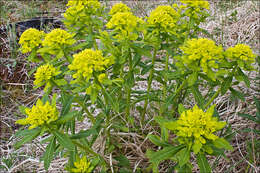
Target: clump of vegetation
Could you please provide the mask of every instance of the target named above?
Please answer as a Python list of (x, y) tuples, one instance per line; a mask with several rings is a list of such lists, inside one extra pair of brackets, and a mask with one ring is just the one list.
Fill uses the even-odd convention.
[[(212, 172), (213, 166), (207, 161), (207, 156), (218, 157), (225, 157), (225, 150), (234, 150), (227, 140), (230, 129), (227, 122), (221, 121), (217, 111), (212, 103), (219, 95), (223, 95), (230, 90), (233, 96), (242, 99), (239, 91), (233, 87), (244, 81), (249, 88), (250, 80), (245, 72), (255, 70), (252, 65), (255, 61), (256, 56), (249, 46), (242, 44), (226, 49), (207, 38), (198, 38), (198, 34), (205, 31), (199, 26), (208, 16), (209, 3), (205, 1), (191, 1), (181, 0), (181, 4), (157, 6), (146, 19), (135, 16), (125, 4), (116, 4), (108, 13), (99, 1), (76, 1), (72, 0), (67, 3), (68, 8), (64, 15), (64, 21), (67, 31), (62, 29), (55, 29), (48, 34), (33, 30), (33, 34), (28, 34), (32, 29), (24, 32), (20, 39), (22, 52), (30, 52), (28, 60), (34, 62), (40, 62), (40, 67), (36, 70), (34, 83), (36, 88), (44, 86), (44, 94), (32, 108), (20, 107), (21, 112), (28, 116), (16, 122), (22, 125), (31, 125), (28, 129), (21, 129), (16, 135), (24, 137), (14, 146), (19, 147), (39, 136), (48, 135), (46, 141), (47, 145), (43, 157), (45, 170), (48, 169), (57, 152), (68, 159), (66, 170), (73, 172), (92, 172), (96, 170), (103, 172), (113, 171), (118, 172), (150, 172), (159, 172), (160, 164), (165, 161), (174, 163), (166, 169), (180, 172), (192, 172), (193, 166), (191, 160), (195, 158), (201, 172)], [(147, 138), (153, 143), (146, 147), (146, 154), (149, 164), (144, 164), (134, 168), (124, 152), (125, 148), (120, 142), (119, 133), (135, 133), (143, 139)], [(91, 126), (88, 130), (77, 129), (77, 122), (87, 119), (91, 122)], [(102, 152), (94, 149), (101, 137), (103, 141)], [(141, 90), (135, 89), (139, 82), (147, 83), (147, 88)], [(194, 98), (194, 107), (190, 108), (185, 106), (190, 98)], [(160, 88), (154, 88), (151, 83), (155, 81), (160, 84)], [(150, 134), (149, 129), (157, 129), (157, 134)], [(208, 92), (201, 92), (201, 88), (206, 88)]]

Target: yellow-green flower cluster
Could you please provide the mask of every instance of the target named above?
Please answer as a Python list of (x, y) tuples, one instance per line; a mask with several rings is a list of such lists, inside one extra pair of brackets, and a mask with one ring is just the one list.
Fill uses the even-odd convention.
[(77, 73), (73, 74), (73, 78), (79, 79), (82, 77), (88, 81), (92, 76), (94, 71), (99, 72), (105, 70), (106, 67), (110, 65), (111, 65), (112, 60), (108, 58), (104, 58), (102, 55), (102, 52), (98, 50), (96, 51), (90, 49), (86, 49), (81, 52), (72, 56), (74, 57), (72, 64), (71, 64), (68, 66), (70, 70), (75, 70), (76, 72)]
[(67, 5), (69, 7), (64, 14), (64, 19), (65, 17), (64, 23), (67, 28), (71, 31), (73, 32), (80, 33), (84, 34), (90, 31), (92, 29), (90, 29), (93, 24), (93, 20), (98, 20), (96, 19), (92, 19), (91, 16), (96, 14), (98, 10), (101, 6), (100, 2), (97, 1), (99, 0), (70, 0)]
[(215, 68), (215, 69), (219, 68), (219, 67), (218, 63), (223, 59), (223, 50), (221, 46), (216, 46), (215, 42), (211, 40), (204, 38), (201, 38), (197, 39), (191, 39), (187, 41), (184, 45), (180, 47), (184, 54), (181, 58), (182, 63), (188, 68), (189, 68), (195, 71), (200, 71), (202, 67), (203, 72), (208, 73), (211, 68)]
[(176, 33), (173, 31), (176, 30), (176, 26), (178, 21), (180, 17), (179, 13), (176, 12), (172, 7), (168, 5), (163, 5), (165, 6), (159, 6), (151, 12), (151, 13), (147, 20), (148, 24), (152, 25), (153, 27), (157, 28), (157, 33), (161, 31), (172, 33)]
[(117, 39), (122, 40), (126, 39), (135, 40), (138, 38), (138, 34), (137, 34), (133, 31), (138, 31), (139, 29), (139, 25), (144, 23), (145, 22), (141, 19), (137, 17), (130, 12), (117, 12), (119, 13), (115, 13), (110, 20), (106, 25), (107, 28), (110, 29), (114, 29), (114, 31), (118, 33), (115, 37)]
[(32, 125), (28, 128), (31, 129), (32, 129), (36, 127), (41, 126), (45, 124), (49, 124), (49, 123), (54, 121), (58, 119), (58, 115), (59, 113), (57, 109), (55, 104), (53, 104), (51, 105), (48, 101), (45, 103), (44, 103), (39, 99), (35, 105), (30, 109), (31, 108), (26, 108), (25, 111), (27, 118), (16, 121), (16, 123), (23, 125), (28, 125), (26, 124)]
[(73, 38), (73, 35), (64, 30), (60, 29), (55, 29), (46, 35), (46, 36), (42, 44), (44, 46), (50, 48), (49, 54), (56, 54), (60, 52), (64, 47), (72, 45), (76, 42)]
[(36, 70), (34, 84), (35, 85), (38, 87), (43, 86), (41, 85), (47, 84), (46, 87), (47, 87), (46, 90), (50, 85), (50, 80), (52, 79), (59, 74), (61, 73), (54, 67), (55, 66), (48, 64), (44, 64), (46, 65), (43, 65), (37, 68), (37, 72)]
[(83, 156), (80, 160), (80, 158), (77, 158), (76, 162), (74, 162), (74, 167), (76, 168), (71, 168), (70, 171), (74, 173), (90, 173), (92, 172), (94, 168), (91, 164), (91, 162), (87, 160), (87, 158)]
[(228, 48), (225, 52), (226, 57), (231, 60), (233, 61), (237, 61), (238, 65), (242, 68), (252, 67), (251, 66), (251, 64), (255, 62), (255, 59), (256, 55), (252, 53), (254, 52), (252, 50), (248, 45), (241, 44), (237, 44), (236, 46)]
[(30, 28), (23, 32), (20, 38), (19, 43), (21, 45), (21, 49), (22, 53), (27, 53), (33, 51), (31, 50), (37, 47), (42, 43), (42, 39), (44, 38), (45, 34), (43, 31), (39, 31), (39, 30), (32, 28)]
[(202, 0), (180, 0), (181, 2), (187, 5), (187, 7), (188, 7), (196, 9), (209, 9), (210, 6), (208, 1)]
[(217, 118), (212, 116), (214, 112), (214, 105), (211, 107), (205, 112), (201, 109), (200, 110), (196, 104), (192, 109), (182, 112), (178, 120), (172, 123), (166, 123), (166, 127), (174, 131), (178, 137), (179, 142), (187, 145), (192, 146), (194, 152), (196, 153), (201, 149), (202, 145), (206, 144), (208, 139), (209, 140), (213, 141), (215, 140), (219, 138), (219, 137), (214, 134), (216, 132), (221, 129), (225, 127), (226, 123), (227, 122), (222, 122), (217, 120)]
[(119, 12), (130, 12), (131, 10), (129, 7), (121, 2), (119, 3), (118, 3), (114, 5), (113, 6), (110, 11), (109, 14), (112, 15), (113, 15)]

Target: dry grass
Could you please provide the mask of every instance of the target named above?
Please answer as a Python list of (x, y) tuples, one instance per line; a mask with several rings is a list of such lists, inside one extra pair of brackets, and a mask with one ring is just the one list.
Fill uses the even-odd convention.
[[(8, 37), (0, 36), (0, 85), (1, 83), (0, 95), (0, 172), (45, 172), (41, 159), (45, 146), (42, 142), (46, 137), (39, 137), (30, 144), (27, 144), (17, 150), (13, 149), (13, 144), (18, 140), (13, 134), (20, 128), (14, 123), (20, 116), (18, 108), (19, 105), (30, 106), (34, 104), (37, 99), (42, 96), (41, 90), (32, 90), (32, 78), (27, 74), (37, 65), (25, 63), (25, 56), (17, 52), (17, 56), (15, 59), (11, 58), (11, 49)], [(258, 172), (260, 163), (259, 150), (252, 145), (249, 149), (254, 150), (251, 159), (249, 157), (250, 152), (247, 148), (247, 143), (254, 139), (259, 140), (259, 137), (250, 132), (241, 132), (245, 127), (258, 128), (256, 124), (242, 118), (238, 116), (238, 112), (248, 113), (254, 115), (256, 111), (253, 102), (253, 95), (260, 99), (260, 84), (253, 81), (249, 89), (242, 85), (238, 86), (246, 96), (245, 102), (231, 99), (229, 94), (219, 97), (215, 102), (222, 120), (226, 120), (231, 126), (234, 132), (234, 136), (232, 139), (232, 144), (235, 149), (235, 151), (226, 153), (230, 160), (209, 158), (211, 163), (217, 163), (213, 172), (231, 172), (235, 173), (244, 172)], [(260, 46), (260, 26), (259, 7), (260, 3), (257, 1), (233, 1), (211, 1), (211, 15), (203, 27), (209, 31), (217, 42), (225, 47), (234, 45), (239, 42), (248, 44), (254, 49), (255, 53), (259, 54)], [(120, 152), (124, 153), (130, 161), (131, 167), (136, 171), (138, 167), (141, 168), (148, 166), (148, 161), (145, 154), (147, 148), (156, 148), (151, 144), (147, 138), (136, 133), (122, 133), (115, 132), (111, 134), (114, 141), (122, 146)], [(51, 11), (48, 15), (53, 16), (60, 16), (64, 8), (64, 2), (56, 0), (47, 3), (40, 1), (31, 6), (26, 3), (19, 1), (6, 1), (0, 2), (9, 10), (10, 14), (6, 15), (1, 22), (4, 23), (18, 21), (25, 19), (21, 11), (34, 7), (39, 9), (38, 12)], [(132, 1), (128, 2), (129, 6), (134, 8), (139, 15), (145, 16), (158, 4), (167, 3), (167, 1)], [(50, 167), (48, 172), (62, 172), (67, 160), (57, 155)], [(95, 146), (94, 150), (104, 156), (105, 139), (101, 136)], [(144, 134), (157, 133), (158, 129), (154, 129), (148, 124), (142, 129)], [(106, 155), (105, 157), (111, 167), (117, 163), (113, 157), (115, 155)], [(85, 129), (90, 126), (88, 120), (77, 124), (77, 129)], [(171, 162), (160, 164), (160, 171), (164, 173)], [(259, 73), (253, 72), (249, 74), (251, 80), (256, 78)], [(198, 172), (198, 168), (194, 168), (194, 172)], [(32, 15), (37, 15), (37, 13), (32, 12)], [(13, 9), (18, 9), (16, 13)], [(145, 87), (143, 84), (140, 88)]]

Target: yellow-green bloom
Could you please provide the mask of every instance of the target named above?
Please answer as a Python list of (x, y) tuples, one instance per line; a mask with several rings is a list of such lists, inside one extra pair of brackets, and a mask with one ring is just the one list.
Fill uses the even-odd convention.
[(247, 65), (247, 67), (251, 67), (251, 64), (255, 62), (255, 58), (256, 56), (253, 52), (251, 48), (247, 45), (241, 44), (237, 44), (236, 46), (228, 48), (225, 52), (226, 57), (231, 60), (233, 61), (237, 61), (238, 65), (242, 68), (245, 68), (245, 65)]
[(55, 104), (49, 105), (51, 104), (47, 101), (48, 102), (44, 103), (39, 99), (35, 105), (30, 109), (31, 108), (26, 108), (25, 111), (27, 118), (16, 121), (16, 123), (23, 125), (28, 125), (26, 124), (32, 125), (28, 128), (31, 129), (32, 129), (36, 127), (41, 126), (45, 124), (48, 124), (58, 119), (58, 115), (59, 113), (57, 109)]
[(131, 10), (128, 6), (121, 2), (116, 4), (111, 8), (111, 9), (109, 13), (111, 15), (113, 15), (119, 12), (130, 12)]
[(80, 159), (81, 158), (77, 158), (76, 162), (74, 162), (74, 167), (76, 168), (71, 168), (70, 171), (74, 173), (91, 173), (93, 171), (94, 167), (92, 166), (90, 160), (89, 162), (85, 156), (84, 156)]
[(50, 48), (50, 54), (56, 54), (60, 52), (64, 47), (72, 45), (76, 42), (73, 38), (73, 35), (64, 30), (60, 29), (55, 29), (46, 35), (46, 36), (42, 44), (44, 46)]
[(212, 106), (205, 112), (201, 109), (200, 110), (196, 104), (192, 109), (182, 112), (178, 120), (172, 123), (166, 123), (166, 127), (169, 129), (174, 131), (178, 137), (179, 142), (182, 143), (186, 144), (193, 147), (194, 152), (198, 152), (202, 146), (203, 145), (207, 143), (207, 139), (213, 141), (219, 138), (219, 137), (214, 134), (216, 132), (221, 129), (225, 127), (226, 123), (227, 122), (221, 122), (215, 117), (213, 117), (214, 109), (214, 105)]
[(107, 77), (105, 73), (101, 73), (98, 77), (99, 82), (102, 83), (107, 79)]
[(43, 86), (41, 85), (47, 84), (49, 88), (50, 82), (51, 78), (52, 79), (59, 74), (61, 73), (54, 67), (55, 66), (48, 64), (44, 64), (46, 65), (43, 65), (37, 68), (37, 72), (36, 70), (34, 84), (35, 85), (38, 87)]
[(191, 39), (184, 43), (184, 45), (180, 47), (184, 55), (179, 59), (186, 67), (193, 70), (194, 71), (200, 71), (201, 67), (206, 74), (210, 72), (212, 68), (216, 69), (220, 68), (219, 67), (218, 63), (224, 58), (223, 55), (223, 50), (221, 46), (217, 46), (214, 41), (204, 38), (201, 38), (197, 39)]
[(98, 10), (101, 6), (100, 2), (97, 1), (99, 0), (69, 0), (67, 6), (69, 6), (69, 7), (64, 14), (64, 19), (65, 17), (64, 23), (67, 28), (71, 31), (79, 34), (80, 33), (84, 35), (85, 34), (92, 31), (92, 27), (94, 24), (96, 28), (97, 23), (96, 25), (97, 18), (92, 18), (91, 16), (96, 14)]
[(20, 38), (19, 43), (21, 45), (21, 49), (22, 53), (27, 53), (33, 51), (31, 50), (37, 47), (42, 43), (42, 39), (44, 38), (45, 34), (43, 31), (39, 31), (39, 30), (32, 28), (30, 28), (23, 32), (23, 33)]
[(209, 9), (209, 5), (210, 6), (208, 1), (202, 0), (180, 0), (181, 2), (187, 5), (187, 7), (190, 7), (196, 9)]
[(77, 54), (73, 55), (73, 63), (68, 66), (70, 70), (73, 70), (77, 72), (74, 75), (73, 73), (73, 78), (80, 79), (82, 76), (87, 82), (91, 78), (94, 71), (98, 72), (101, 71), (105, 70), (106, 67), (111, 64), (111, 60), (108, 58), (104, 58), (101, 51), (98, 50), (96, 51), (90, 49), (86, 49), (81, 52)]
[(153, 27), (157, 28), (158, 32), (162, 31), (166, 32), (175, 33), (176, 28), (175, 28), (180, 16), (172, 7), (168, 5), (163, 5), (165, 6), (159, 6), (151, 12), (151, 13), (147, 20), (148, 24), (152, 25)]
[(110, 20), (106, 25), (107, 28), (109, 29), (113, 29), (119, 34), (115, 36), (116, 39), (123, 40), (127, 38), (131, 40), (135, 40), (139, 37), (138, 36), (134, 31), (138, 31), (139, 29), (139, 25), (144, 23), (145, 22), (141, 19), (137, 17), (130, 12), (117, 12), (119, 13), (115, 13)]

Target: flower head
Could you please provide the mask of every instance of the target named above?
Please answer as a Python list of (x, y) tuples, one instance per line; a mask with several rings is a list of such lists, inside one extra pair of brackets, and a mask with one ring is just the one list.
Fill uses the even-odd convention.
[(92, 172), (94, 168), (91, 164), (91, 162), (87, 160), (87, 158), (83, 156), (80, 160), (80, 158), (77, 158), (76, 162), (74, 162), (74, 164), (75, 168), (71, 168), (70, 171), (74, 173), (90, 173)]
[(142, 19), (141, 19), (137, 17), (130, 12), (117, 12), (119, 13), (115, 13), (110, 20), (106, 25), (106, 27), (110, 29), (114, 29), (118, 34), (118, 35), (114, 37), (118, 39), (123, 39), (127, 38), (131, 40), (136, 40), (138, 36), (134, 31), (138, 31), (139, 30), (138, 26), (144, 22)]
[(251, 48), (247, 45), (241, 44), (237, 44), (236, 46), (228, 48), (225, 52), (226, 57), (231, 60), (237, 61), (239, 66), (242, 68), (248, 67), (252, 66), (250, 65), (255, 62), (255, 59), (256, 55), (254, 54), (253, 53)]
[(81, 52), (72, 56), (74, 57), (72, 64), (69, 65), (69, 69), (71, 70), (75, 70), (76, 72), (73, 76), (73, 78), (80, 79), (82, 76), (87, 81), (91, 78), (94, 71), (98, 72), (101, 71), (105, 70), (105, 66), (106, 68), (109, 64), (110, 66), (111, 61), (109, 58), (105, 58), (102, 56), (102, 52), (98, 50), (96, 51), (90, 49), (86, 49)]
[(45, 34), (43, 31), (39, 31), (39, 30), (32, 28), (30, 28), (23, 32), (20, 38), (19, 43), (21, 45), (21, 49), (22, 53), (27, 53), (33, 51), (31, 50), (37, 47), (42, 43), (42, 39), (44, 38)]
[(184, 55), (182, 56), (180, 60), (186, 67), (191, 69), (195, 71), (200, 71), (201, 67), (206, 74), (213, 68), (217, 69), (219, 67), (218, 63), (224, 58), (223, 55), (223, 50), (221, 46), (216, 46), (215, 42), (211, 40), (204, 38), (201, 38), (197, 39), (191, 39), (187, 41), (184, 45), (180, 47)]
[(73, 38), (73, 35), (72, 35), (66, 31), (61, 29), (55, 29), (51, 31), (51, 32), (47, 34), (42, 44), (42, 45), (50, 48), (51, 49), (50, 53), (53, 54), (57, 54), (64, 46), (68, 46), (72, 45), (76, 42)]
[(54, 121), (58, 119), (58, 115), (59, 113), (57, 109), (55, 104), (49, 105), (51, 104), (47, 101), (46, 103), (44, 103), (39, 99), (35, 105), (30, 109), (31, 108), (26, 108), (25, 111), (26, 115), (27, 113), (27, 118), (16, 121), (16, 123), (23, 125), (31, 124), (30, 125), (29, 129), (33, 129), (34, 128), (45, 124), (49, 124), (49, 123)]
[(193, 8), (196, 9), (209, 9), (209, 5), (210, 6), (208, 1), (202, 0), (196, 1), (198, 0), (181, 0), (181, 2), (187, 5), (187, 7)]
[(150, 16), (148, 18), (148, 24), (149, 24), (158, 29), (160, 29), (165, 32), (174, 32), (176, 25), (180, 17), (180, 16), (172, 7), (168, 5), (163, 5), (165, 6), (159, 6), (151, 12)]
[(111, 9), (109, 13), (111, 15), (113, 15), (119, 12), (130, 12), (131, 10), (128, 6), (121, 2), (116, 4), (111, 8)]
[(217, 131), (225, 127), (226, 123), (218, 121), (217, 118), (212, 116), (214, 111), (214, 106), (210, 107), (205, 113), (201, 108), (200, 110), (196, 104), (193, 108), (193, 109), (182, 112), (178, 120), (172, 123), (166, 123), (166, 127), (176, 132), (176, 134), (180, 143), (189, 144), (187, 145), (192, 145), (194, 152), (198, 152), (202, 146), (202, 145), (207, 143), (207, 139), (213, 141), (219, 138), (219, 137), (214, 134)]
[(36, 72), (35, 75), (34, 86), (35, 84), (38, 88), (39, 87), (45, 84), (49, 85), (50, 80), (56, 76), (60, 73), (53, 65), (47, 64), (45, 65), (43, 65), (36, 69), (38, 70)]

